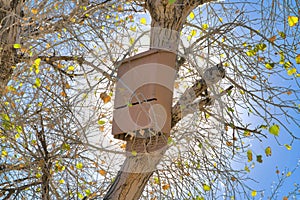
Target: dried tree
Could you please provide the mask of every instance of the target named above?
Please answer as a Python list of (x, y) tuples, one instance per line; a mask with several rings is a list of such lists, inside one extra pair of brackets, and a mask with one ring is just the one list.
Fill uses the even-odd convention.
[[(281, 136), (289, 137), (291, 143), (285, 144), (288, 149), (299, 136), (292, 129), (299, 129), (299, 87), (298, 83), (299, 43), (298, 2), (264, 1), (225, 2), (180, 0), (116, 1), (109, 0), (71, 1), (49, 1), (37, 0), (15, 1), (1, 0), (0, 5), (0, 39), (0, 89), (1, 93), (0, 122), (1, 157), (0, 164), (0, 196), (4, 199), (16, 198), (57, 199), (140, 199), (204, 199), (233, 198), (251, 199), (251, 189), (247, 185), (249, 167), (271, 155), (271, 148), (267, 142), (263, 152), (251, 148), (249, 140), (264, 141), (266, 137), (275, 136), (281, 145)], [(169, 49), (171, 44), (172, 51), (177, 53), (176, 67), (177, 77), (175, 84), (171, 136), (161, 151), (148, 154), (131, 151), (129, 147), (139, 140), (128, 141), (127, 145), (111, 137), (112, 103), (118, 65), (118, 61), (149, 49)], [(221, 61), (226, 71), (226, 77), (211, 86), (205, 82), (204, 71)], [(233, 163), (242, 163), (244, 167), (236, 167)]]

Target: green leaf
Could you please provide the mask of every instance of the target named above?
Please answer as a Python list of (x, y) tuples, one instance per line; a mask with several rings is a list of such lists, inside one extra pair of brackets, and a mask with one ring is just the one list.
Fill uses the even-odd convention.
[(137, 153), (134, 149), (131, 153), (133, 156), (137, 156)]
[(247, 153), (248, 162), (251, 162), (253, 159), (253, 155), (251, 150), (248, 150)]
[(266, 129), (269, 128), (265, 125), (262, 125), (258, 128), (262, 129)]
[(251, 132), (249, 130), (245, 130), (244, 133), (245, 138), (246, 137), (251, 136)]
[(104, 125), (106, 122), (103, 120), (98, 120), (98, 124), (100, 125)]
[(169, 0), (169, 4), (173, 4), (176, 0)]
[(170, 145), (173, 143), (173, 139), (170, 137), (168, 137), (168, 139), (167, 144)]
[(17, 49), (21, 48), (21, 44), (15, 43), (17, 44), (13, 44), (13, 48)]
[(156, 184), (160, 184), (160, 179), (158, 177), (154, 177), (154, 183)]
[(278, 31), (278, 35), (279, 34), (281, 38), (285, 39), (286, 38), (286, 34), (284, 32)]
[(269, 127), (269, 133), (274, 135), (277, 136), (279, 135), (280, 129), (279, 125), (275, 124), (273, 126)]
[(234, 109), (229, 107), (227, 108), (229, 112), (234, 112)]
[(62, 145), (62, 149), (68, 151), (70, 150), (70, 145), (66, 143), (63, 143)]

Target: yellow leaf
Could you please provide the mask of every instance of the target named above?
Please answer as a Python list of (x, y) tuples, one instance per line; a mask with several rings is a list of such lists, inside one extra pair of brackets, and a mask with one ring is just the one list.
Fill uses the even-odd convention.
[(271, 156), (272, 152), (271, 151), (271, 147), (269, 145), (265, 150), (266, 157), (267, 156)]
[(257, 191), (255, 190), (254, 189), (251, 193), (251, 196), (254, 197), (257, 195)]
[(168, 184), (166, 184), (162, 186), (163, 191), (164, 190), (168, 190), (170, 187), (170, 185)]
[(287, 144), (284, 144), (284, 146), (285, 146), (287, 150), (291, 150), (292, 148), (293, 147)]
[(207, 30), (209, 26), (208, 24), (203, 24), (202, 27), (203, 30)]
[(298, 22), (298, 17), (294, 16), (288, 16), (288, 23), (290, 27), (295, 26)]
[(62, 179), (60, 180), (59, 181), (60, 184), (62, 184), (66, 182)]
[(292, 172), (290, 171), (286, 174), (286, 178), (287, 177), (291, 176)]
[(133, 45), (135, 40), (133, 39), (135, 38), (130, 38), (130, 42), (129, 40), (130, 45)]
[(3, 156), (1, 157), (6, 157), (8, 155), (7, 151), (3, 150), (1, 154)]
[(146, 25), (147, 21), (146, 18), (141, 18), (140, 21), (141, 24)]
[(297, 64), (300, 64), (300, 54), (298, 54), (295, 59)]
[(36, 15), (38, 13), (38, 9), (34, 8), (30, 10), (32, 11), (31, 12)]
[(38, 58), (34, 61), (33, 68), (35, 69), (35, 73), (38, 74), (39, 74), (40, 70), (39, 71), (39, 67), (41, 60), (42, 59)]
[(210, 191), (210, 189), (211, 189), (209, 185), (205, 184), (203, 184), (203, 190), (206, 191)]
[(37, 173), (36, 176), (36, 178), (40, 178), (42, 175), (39, 173)]
[(21, 134), (23, 131), (22, 127), (20, 126), (16, 126), (17, 133)]
[(197, 31), (193, 29), (190, 34), (192, 37), (196, 35)]
[(195, 16), (194, 13), (195, 12), (191, 12), (189, 15), (190, 19), (192, 19), (193, 20)]
[(136, 26), (131, 26), (130, 29), (131, 31), (136, 32)]
[(273, 69), (274, 65), (274, 63), (267, 63), (266, 62), (265, 67), (270, 70)]
[(291, 68), (293, 69), (289, 69), (287, 72), (288, 75), (291, 76), (296, 73), (297, 69), (296, 71), (296, 68)]
[(223, 22), (223, 18), (219, 17), (219, 21), (222, 22)]
[(68, 71), (74, 71), (75, 67), (73, 66), (69, 66), (68, 69)]
[(41, 85), (41, 80), (38, 78), (36, 78), (35, 82), (35, 86), (38, 87), (42, 86)]
[(78, 169), (82, 169), (83, 168), (83, 164), (80, 162), (76, 164), (76, 168)]

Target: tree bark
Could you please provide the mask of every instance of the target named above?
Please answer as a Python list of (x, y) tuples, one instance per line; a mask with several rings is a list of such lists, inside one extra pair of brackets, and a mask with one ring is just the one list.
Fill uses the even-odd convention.
[(13, 47), (14, 44), (19, 43), (20, 35), (20, 22), (23, 0), (0, 0), (0, 98), (5, 90), (5, 87), (10, 79), (13, 72), (13, 68), (17, 62), (17, 49)]
[[(147, 183), (167, 149), (167, 140), (162, 133), (161, 135), (150, 139), (136, 138), (127, 142), (126, 150), (129, 152), (126, 159), (114, 182), (113, 182), (104, 198), (106, 200), (135, 200), (139, 199)], [(151, 28), (150, 49), (162, 49), (176, 53), (178, 48), (180, 33), (188, 15), (196, 6), (212, 1), (210, 0), (178, 0), (173, 3), (169, 3), (169, 0), (148, 0), (146, 3), (146, 8), (150, 13), (152, 19)], [(137, 151), (137, 155), (132, 155), (130, 152), (134, 152), (141, 144), (145, 144), (145, 152)], [(206, 88), (206, 84), (198, 90), (197, 94), (202, 93)], [(178, 121), (184, 116), (182, 115), (173, 120), (178, 120), (176, 123), (172, 121), (172, 126), (175, 126)], [(152, 139), (152, 148), (148, 149), (150, 141)], [(154, 149), (159, 149), (155, 151), (151, 151)], [(155, 140), (159, 142), (154, 143)]]

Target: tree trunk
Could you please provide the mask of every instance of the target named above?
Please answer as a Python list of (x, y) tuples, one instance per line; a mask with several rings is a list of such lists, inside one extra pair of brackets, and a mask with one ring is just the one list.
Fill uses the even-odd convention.
[(13, 47), (14, 44), (19, 43), (20, 35), (20, 22), (23, 0), (0, 0), (0, 98), (4, 91), (5, 87), (10, 79), (13, 72), (13, 68), (16, 64), (17, 60), (17, 49)]
[[(136, 138), (133, 140), (127, 141), (126, 149), (128, 153), (125, 161), (114, 182), (113, 182), (104, 198), (106, 200), (138, 200), (142, 194), (147, 183), (167, 149), (167, 137), (166, 139), (163, 134), (153, 139)], [(169, 0), (148, 0), (146, 3), (146, 9), (149, 11), (152, 18), (151, 27), (150, 49), (160, 49), (170, 51), (176, 53), (178, 48), (180, 33), (188, 15), (194, 8), (212, 0), (178, 0), (173, 3), (169, 3)], [(142, 151), (135, 151), (141, 144), (145, 144), (144, 152)], [(180, 120), (182, 116), (176, 118), (177, 122), (176, 123), (172, 122), (173, 126)], [(132, 155), (133, 149), (138, 155)], [(148, 146), (152, 139), (152, 147)], [(205, 89), (206, 85), (200, 89)], [(158, 149), (160, 150), (153, 151), (153, 149)]]

